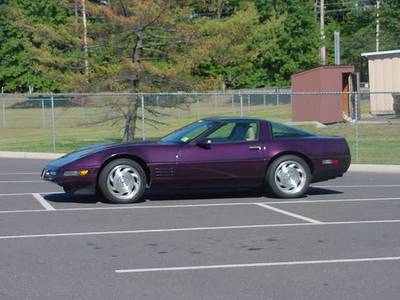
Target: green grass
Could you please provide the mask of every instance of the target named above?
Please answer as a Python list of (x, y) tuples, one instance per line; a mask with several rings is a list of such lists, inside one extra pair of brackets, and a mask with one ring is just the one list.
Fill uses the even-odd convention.
[(400, 164), (400, 124), (359, 124), (359, 160), (356, 162), (356, 138), (355, 140), (356, 132), (355, 125), (349, 124), (342, 124), (338, 125), (333, 125), (322, 128), (317, 128), (308, 126), (304, 129), (324, 135), (336, 135), (345, 137), (349, 144), (352, 155), (352, 162), (357, 163), (390, 164)]
[[(87, 145), (107, 141), (117, 142), (121, 141), (123, 122), (112, 125), (111, 122), (95, 125), (90, 125), (105, 115), (106, 109), (101, 107), (73, 107), (69, 108), (56, 108), (56, 152), (68, 152)], [(39, 107), (30, 109), (6, 109), (5, 128), (0, 121), (0, 151), (19, 151), (48, 152), (52, 151), (52, 137), (50, 108), (43, 111)], [(359, 163), (400, 164), (400, 124), (359, 124)], [(215, 116), (237, 116), (241, 114), (238, 106), (232, 107), (228, 102), (224, 105), (215, 106), (211, 103), (201, 103), (185, 109), (176, 109), (166, 108), (161, 110), (165, 115), (157, 119), (166, 125), (159, 125), (155, 128), (146, 123), (145, 128), (145, 139), (156, 139), (176, 129), (200, 118)], [(255, 105), (257, 106), (244, 107), (243, 114), (247, 116), (286, 122), (291, 121), (291, 109), (290, 105), (272, 106)], [(353, 157), (355, 163), (355, 126), (351, 124), (338, 124), (328, 126), (324, 128), (319, 128), (309, 125), (302, 127), (310, 131), (325, 135), (338, 135), (346, 137), (349, 143)], [(362, 102), (362, 113), (368, 113), (368, 103)], [(137, 139), (141, 139), (141, 128), (137, 128)]]

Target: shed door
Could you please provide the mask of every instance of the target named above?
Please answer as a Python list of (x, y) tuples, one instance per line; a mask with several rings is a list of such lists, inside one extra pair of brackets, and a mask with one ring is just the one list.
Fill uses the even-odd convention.
[(351, 84), (352, 85), (351, 77), (351, 73), (345, 73), (343, 74), (342, 75), (342, 79), (343, 85), (342, 90), (344, 94), (342, 96), (342, 106), (343, 114), (348, 117), (350, 117), (351, 113), (350, 112), (350, 95), (348, 94), (346, 94), (352, 90)]

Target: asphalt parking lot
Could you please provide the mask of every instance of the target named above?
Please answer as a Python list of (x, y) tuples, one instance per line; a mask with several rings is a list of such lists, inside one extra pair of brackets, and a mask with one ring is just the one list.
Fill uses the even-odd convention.
[(301, 199), (285, 200), (265, 197), (259, 191), (213, 191), (185, 193), (181, 191), (161, 191), (146, 195), (146, 201), (138, 204), (120, 206), (104, 203), (95, 197), (66, 197), (56, 185), (40, 181), (39, 174), (46, 161), (31, 160), (0, 159), (0, 299), (289, 299), (400, 299), (400, 174), (374, 173), (348, 173), (342, 178), (314, 185), (307, 196)]

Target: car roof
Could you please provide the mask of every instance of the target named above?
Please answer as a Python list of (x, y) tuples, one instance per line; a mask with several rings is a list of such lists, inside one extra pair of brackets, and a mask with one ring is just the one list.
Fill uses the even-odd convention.
[(248, 117), (213, 117), (209, 118), (205, 118), (201, 120), (205, 120), (214, 121), (233, 122), (231, 121), (236, 122), (257, 121), (268, 121), (263, 119)]

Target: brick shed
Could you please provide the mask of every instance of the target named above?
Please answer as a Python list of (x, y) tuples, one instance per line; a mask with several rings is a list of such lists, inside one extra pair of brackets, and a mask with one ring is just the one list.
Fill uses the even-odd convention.
[(346, 117), (351, 117), (352, 112), (351, 97), (348, 95), (296, 95), (296, 93), (304, 92), (305, 93), (334, 92), (343, 92), (354, 91), (356, 86), (354, 72), (354, 66), (348, 66), (344, 65), (340, 66), (321, 66), (316, 68), (293, 74), (291, 78), (293, 95), (292, 98), (292, 120), (296, 122), (303, 121), (317, 121), (326, 124), (340, 122), (344, 121)]

